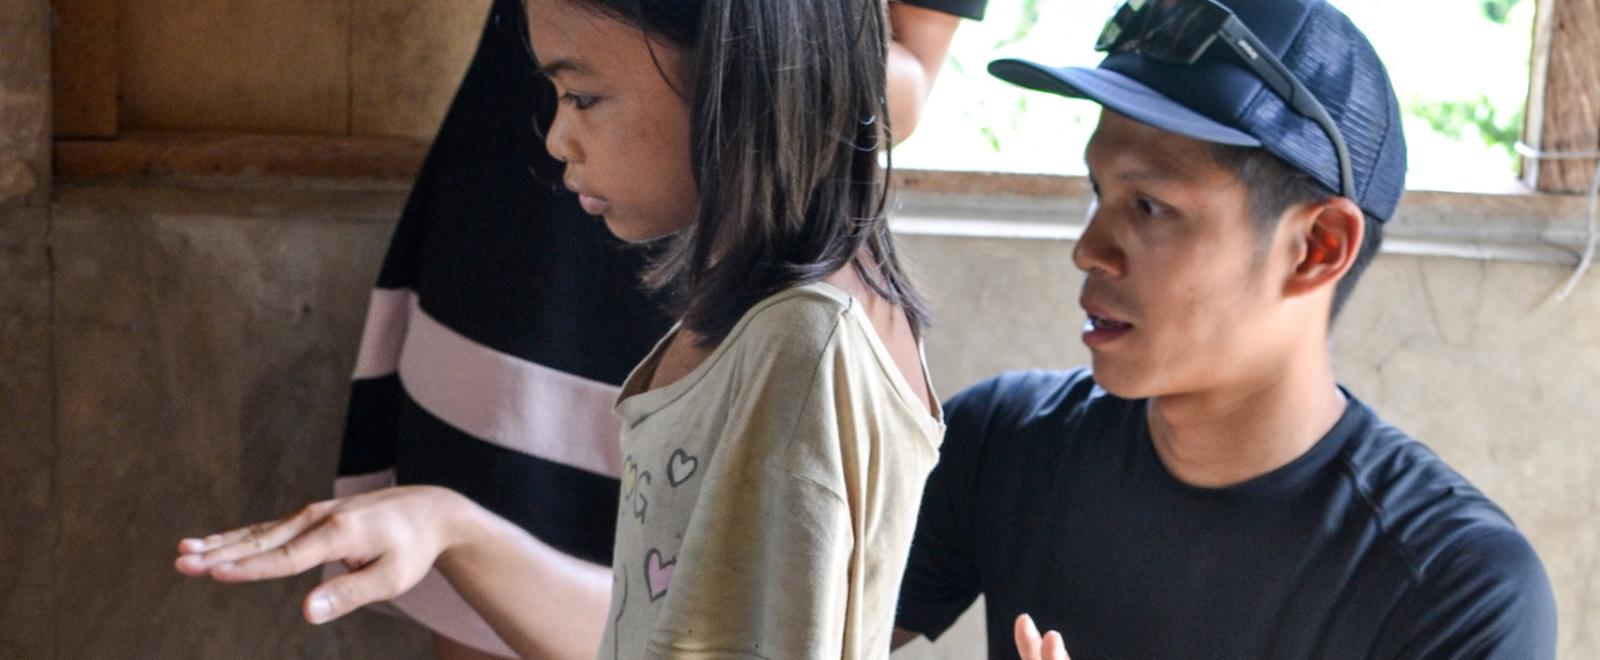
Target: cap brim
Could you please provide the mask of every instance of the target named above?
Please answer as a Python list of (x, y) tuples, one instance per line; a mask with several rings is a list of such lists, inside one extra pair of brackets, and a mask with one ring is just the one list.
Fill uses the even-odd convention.
[(992, 76), (1029, 89), (1095, 101), (1107, 108), (1157, 128), (1207, 142), (1244, 147), (1260, 147), (1263, 143), (1248, 134), (1191, 110), (1132, 78), (1110, 70), (1075, 67), (1050, 67), (1019, 59), (1001, 59), (990, 63), (988, 69)]

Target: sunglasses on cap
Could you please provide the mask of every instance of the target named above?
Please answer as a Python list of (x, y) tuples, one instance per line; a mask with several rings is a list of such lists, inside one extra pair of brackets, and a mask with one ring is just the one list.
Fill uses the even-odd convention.
[(1343, 137), (1320, 102), (1230, 9), (1213, 0), (1125, 0), (1108, 21), (1096, 44), (1096, 50), (1111, 53), (1130, 53), (1169, 63), (1192, 66), (1218, 39), (1224, 43), (1270, 88), (1297, 112), (1315, 121), (1332, 141), (1339, 161), (1342, 196), (1356, 200), (1350, 159)]

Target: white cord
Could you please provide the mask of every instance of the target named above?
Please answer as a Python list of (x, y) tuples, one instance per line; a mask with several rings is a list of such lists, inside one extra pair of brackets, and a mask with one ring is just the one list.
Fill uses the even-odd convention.
[(1600, 201), (1600, 163), (1597, 163), (1595, 172), (1591, 179), (1587, 205), (1587, 225), (1588, 239), (1585, 249), (1577, 267), (1571, 276), (1554, 297), (1554, 301), (1558, 303), (1564, 301), (1571, 293), (1593, 262), (1598, 244), (1600, 244), (1600, 226), (1597, 226), (1597, 201)]
[(1584, 152), (1572, 152), (1544, 151), (1536, 149), (1518, 140), (1513, 146), (1517, 154), (1528, 158), (1540, 160), (1583, 159), (1600, 158), (1600, 151)]
[[(1552, 301), (1556, 303), (1563, 302), (1572, 292), (1592, 264), (1600, 241), (1600, 222), (1597, 222), (1597, 203), (1600, 203), (1600, 162), (1597, 162), (1596, 169), (1589, 186), (1587, 204), (1587, 237), (1586, 246), (1573, 273), (1553, 297)], [(1592, 152), (1547, 152), (1536, 149), (1518, 140), (1514, 147), (1516, 152), (1526, 158), (1542, 160), (1561, 160), (1600, 159), (1600, 151)]]

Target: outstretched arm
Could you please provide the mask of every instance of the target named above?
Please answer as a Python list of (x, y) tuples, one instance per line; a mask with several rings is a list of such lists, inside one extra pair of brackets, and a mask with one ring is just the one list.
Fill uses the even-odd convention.
[(303, 607), (306, 620), (319, 624), (335, 619), (363, 606), (399, 596), (417, 584), (432, 567), (437, 567), (507, 643), (523, 657), (591, 658), (602, 635), (610, 588), (610, 571), (563, 554), (451, 490), (430, 486), (405, 486), (312, 504), (289, 518), (179, 543), (178, 571), (191, 576), (207, 576), (222, 582), (246, 582), (289, 577), (337, 560), (352, 571), (321, 584), (307, 596)]

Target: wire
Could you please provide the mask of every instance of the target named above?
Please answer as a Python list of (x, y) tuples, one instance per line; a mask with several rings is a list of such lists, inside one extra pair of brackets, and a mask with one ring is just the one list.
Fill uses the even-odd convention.
[(1600, 151), (1585, 152), (1561, 151), (1544, 151), (1536, 149), (1525, 143), (1519, 141), (1513, 145), (1516, 153), (1527, 158), (1542, 160), (1583, 159), (1600, 158)]
[[(1586, 213), (1587, 217), (1587, 237), (1586, 244), (1575, 270), (1553, 297), (1552, 302), (1559, 303), (1565, 301), (1570, 295), (1592, 264), (1600, 241), (1600, 223), (1596, 220), (1600, 212), (1600, 161), (1597, 161), (1595, 172), (1591, 179), (1587, 199)], [(1569, 160), (1600, 159), (1600, 151), (1588, 152), (1567, 152), (1541, 151), (1519, 141), (1514, 146), (1516, 152), (1526, 158), (1540, 160)]]

